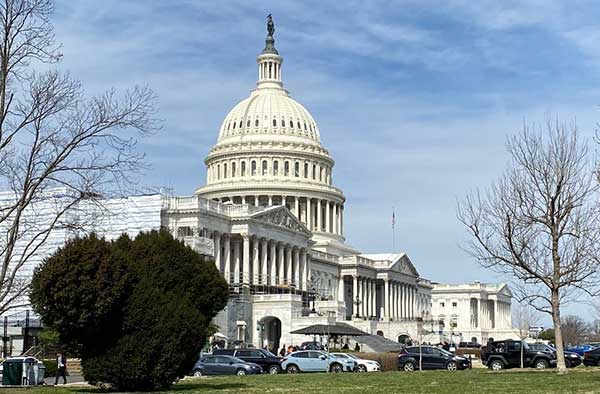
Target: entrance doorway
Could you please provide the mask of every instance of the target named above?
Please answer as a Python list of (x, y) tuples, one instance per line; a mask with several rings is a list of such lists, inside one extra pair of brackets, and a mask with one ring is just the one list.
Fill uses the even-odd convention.
[(280, 343), (281, 333), (281, 320), (276, 317), (272, 316), (267, 316), (260, 320), (261, 326), (260, 324), (261, 331), (260, 329), (259, 343), (260, 347), (265, 347), (276, 355), (281, 345)]
[(402, 334), (398, 336), (398, 341), (399, 343), (407, 345), (410, 339), (410, 336), (406, 334)]

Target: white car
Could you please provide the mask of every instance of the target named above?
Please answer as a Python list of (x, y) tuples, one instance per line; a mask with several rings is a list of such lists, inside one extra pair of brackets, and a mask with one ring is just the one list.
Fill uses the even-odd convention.
[(373, 360), (361, 359), (352, 354), (348, 353), (331, 353), (338, 358), (342, 358), (349, 359), (355, 361), (356, 365), (356, 372), (374, 372), (381, 371), (381, 366), (378, 362)]

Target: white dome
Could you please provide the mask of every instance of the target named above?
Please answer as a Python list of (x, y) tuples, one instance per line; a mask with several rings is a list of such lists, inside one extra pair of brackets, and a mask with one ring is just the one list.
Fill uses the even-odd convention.
[(260, 88), (253, 91), (251, 95), (237, 104), (226, 116), (221, 126), (218, 140), (218, 144), (254, 140), (268, 139), (270, 141), (281, 139), (289, 140), (289, 136), (301, 139), (305, 142), (320, 144), (320, 136), (318, 128), (312, 116), (300, 103), (289, 97), (288, 92), (280, 88)]

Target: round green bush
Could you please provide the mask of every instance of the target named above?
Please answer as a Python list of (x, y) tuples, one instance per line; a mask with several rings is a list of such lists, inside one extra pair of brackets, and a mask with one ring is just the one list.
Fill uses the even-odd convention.
[(93, 235), (71, 241), (47, 260), (34, 274), (31, 298), (33, 305), (45, 323), (54, 328), (70, 353), (81, 357), (84, 378), (92, 384), (109, 384), (120, 390), (153, 390), (167, 387), (190, 371), (206, 339), (210, 321), (226, 305), (228, 293), (227, 285), (213, 263), (203, 261), (198, 254), (165, 231), (141, 233), (133, 240), (124, 235), (111, 244)]

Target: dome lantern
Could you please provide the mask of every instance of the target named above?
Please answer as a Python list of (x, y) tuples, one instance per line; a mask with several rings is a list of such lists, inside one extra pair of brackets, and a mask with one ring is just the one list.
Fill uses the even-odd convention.
[(258, 77), (257, 88), (282, 88), (283, 84), (281, 78), (281, 66), (283, 62), (283, 58), (279, 54), (275, 46), (274, 33), (275, 29), (271, 14), (269, 14), (267, 18), (267, 30), (268, 34), (265, 43), (265, 47), (261, 53), (257, 58), (258, 68)]

